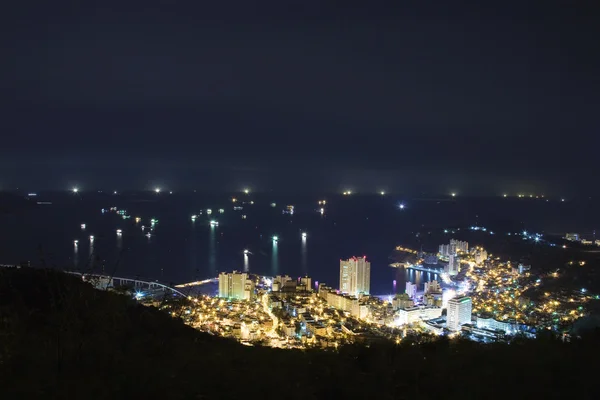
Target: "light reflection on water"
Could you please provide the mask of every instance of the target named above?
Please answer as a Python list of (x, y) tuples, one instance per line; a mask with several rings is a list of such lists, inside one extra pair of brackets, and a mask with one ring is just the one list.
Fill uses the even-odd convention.
[(212, 225), (210, 226), (209, 245), (209, 266), (210, 276), (216, 276), (217, 266), (217, 260), (216, 237), (216, 227)]
[(308, 275), (307, 260), (307, 248), (306, 237), (302, 236), (301, 249), (301, 261), (302, 271), (304, 275)]
[(278, 246), (278, 241), (276, 240), (272, 240), (272, 245), (271, 266), (271, 272), (273, 276), (275, 276), (279, 274)]

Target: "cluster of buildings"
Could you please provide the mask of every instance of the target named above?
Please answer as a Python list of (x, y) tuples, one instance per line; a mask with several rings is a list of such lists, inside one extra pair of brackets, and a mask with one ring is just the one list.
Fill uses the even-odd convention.
[(564, 239), (574, 242), (578, 242), (584, 245), (591, 245), (595, 244), (596, 246), (600, 246), (600, 239), (592, 240), (586, 239), (582, 237), (579, 233), (575, 233), (571, 232), (570, 233), (566, 233)]
[[(453, 280), (445, 280), (444, 288), (436, 279), (425, 283), (422, 292), (411, 282), (406, 283), (405, 293), (398, 294), (386, 301), (370, 295), (371, 263), (364, 257), (353, 257), (339, 262), (339, 288), (335, 289), (323, 283), (314, 282), (307, 276), (295, 278), (285, 275), (276, 276), (271, 281), (237, 271), (219, 274), (219, 299), (212, 298), (203, 299), (185, 312), (192, 325), (200, 329), (250, 342), (261, 341), (275, 347), (303, 348), (309, 345), (327, 347), (358, 341), (387, 339), (400, 340), (407, 330), (440, 334), (462, 334), (478, 340), (501, 340), (507, 335), (532, 332), (531, 327), (548, 328), (560, 323), (572, 322), (583, 315), (581, 304), (589, 300), (585, 293), (546, 293), (542, 301), (533, 301), (525, 296), (526, 291), (540, 287), (543, 279), (554, 279), (559, 272), (540, 278), (533, 278), (530, 273), (530, 266), (522, 263), (514, 264), (491, 257), (483, 247), (470, 247), (467, 242), (452, 239), (449, 244), (440, 245), (436, 258), (449, 260), (445, 271), (451, 276), (460, 275)], [(577, 234), (567, 234), (568, 240), (575, 240)]]
[(219, 297), (223, 298), (241, 300), (252, 300), (256, 297), (255, 290), (255, 282), (250, 278), (249, 274), (236, 271), (229, 273), (220, 273), (218, 278), (219, 284)]
[(469, 242), (451, 239), (449, 244), (443, 244), (439, 246), (439, 251), (438, 255), (440, 259), (448, 262), (443, 271), (449, 276), (457, 276), (461, 270), (461, 264), (483, 264), (488, 258), (488, 254), (486, 250), (480, 247), (473, 247), (469, 249)]

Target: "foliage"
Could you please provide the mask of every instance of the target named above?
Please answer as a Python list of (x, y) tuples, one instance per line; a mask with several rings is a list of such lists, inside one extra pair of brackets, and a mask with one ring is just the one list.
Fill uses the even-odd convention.
[(380, 343), (369, 346), (353, 345), (341, 346), (337, 352), (317, 350), (298, 351), (243, 346), (235, 342), (198, 332), (160, 310), (138, 304), (130, 298), (115, 293), (98, 291), (74, 277), (50, 270), (0, 270), (0, 399), (53, 398), (69, 399), (163, 398), (176, 399), (207, 398), (368, 398), (390, 399), (395, 398), (485, 398), (489, 399), (510, 397), (593, 398), (596, 357), (600, 347), (595, 339), (567, 344), (550, 338), (538, 341), (519, 340), (511, 344), (484, 345), (462, 340), (420, 340), (414, 337), (399, 344)]

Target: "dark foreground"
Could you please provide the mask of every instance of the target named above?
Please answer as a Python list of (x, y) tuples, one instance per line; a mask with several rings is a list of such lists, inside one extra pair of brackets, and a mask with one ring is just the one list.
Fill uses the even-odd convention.
[(0, 399), (46, 398), (107, 399), (125, 398), (134, 399), (250, 398), (309, 399), (317, 398), (438, 399), (595, 398), (598, 393), (597, 367), (600, 350), (599, 342), (592, 338), (567, 344), (548, 338), (503, 345), (482, 345), (469, 342), (440, 340), (417, 343), (409, 338), (400, 344), (342, 348), (337, 352), (280, 350), (245, 346), (198, 332), (158, 310), (139, 305), (120, 294), (98, 291), (74, 277), (48, 270), (4, 269), (0, 271)]

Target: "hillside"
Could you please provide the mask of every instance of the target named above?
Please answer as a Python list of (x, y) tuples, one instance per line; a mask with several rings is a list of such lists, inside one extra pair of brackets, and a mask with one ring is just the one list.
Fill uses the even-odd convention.
[(16, 269), (0, 269), (0, 398), (59, 398), (63, 399), (154, 398), (184, 399), (197, 398), (283, 398), (287, 399), (346, 398), (458, 398), (592, 398), (595, 390), (594, 378), (599, 346), (594, 340), (565, 344), (548, 339), (504, 345), (484, 346), (469, 342), (440, 340), (421, 344), (406, 339), (400, 346), (391, 344), (366, 347), (345, 347), (336, 352), (279, 350), (244, 346), (237, 343), (198, 332), (156, 309), (139, 305), (126, 297), (114, 293), (98, 291), (74, 277), (50, 270)]

